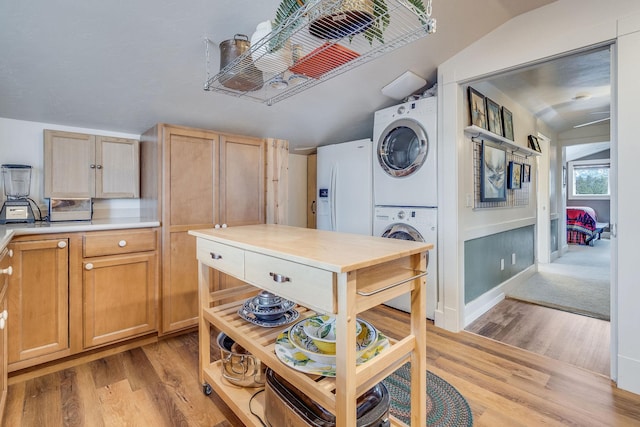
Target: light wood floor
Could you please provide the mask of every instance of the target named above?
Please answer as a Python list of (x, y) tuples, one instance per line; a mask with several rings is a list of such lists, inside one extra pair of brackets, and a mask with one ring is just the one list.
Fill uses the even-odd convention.
[(563, 361), (610, 377), (610, 322), (511, 299), (505, 299), (468, 326), (466, 330), (507, 344)]
[[(10, 386), (4, 426), (196, 426), (221, 427), (241, 425), (216, 395), (205, 397), (197, 378), (197, 334), (188, 334), (72, 368)], [(472, 409), (476, 426), (527, 426), (550, 425), (601, 426), (640, 426), (640, 396), (619, 390), (605, 377), (551, 358), (513, 347), (466, 332), (454, 334), (434, 327), (428, 323), (428, 369), (450, 382), (466, 397)], [(408, 331), (408, 314), (382, 306), (362, 315), (391, 337)]]

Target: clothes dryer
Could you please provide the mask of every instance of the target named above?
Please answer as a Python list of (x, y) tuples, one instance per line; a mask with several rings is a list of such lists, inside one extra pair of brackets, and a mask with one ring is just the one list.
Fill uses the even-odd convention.
[(431, 97), (405, 103), (377, 111), (374, 116), (373, 149), (373, 184), (375, 205), (437, 207), (437, 97)]
[[(432, 243), (434, 247), (429, 253), (427, 268), (427, 283), (426, 290), (427, 294), (426, 309), (427, 318), (434, 319), (437, 302), (437, 282), (438, 278), (437, 245), (437, 208), (396, 207), (384, 207), (376, 206), (374, 210), (373, 227), (375, 236)], [(405, 294), (384, 303), (384, 304), (410, 313), (410, 294)]]

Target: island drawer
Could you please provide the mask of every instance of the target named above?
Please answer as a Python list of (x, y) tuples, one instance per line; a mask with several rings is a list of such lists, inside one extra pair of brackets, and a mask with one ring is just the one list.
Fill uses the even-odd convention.
[(216, 242), (202, 239), (197, 239), (197, 257), (199, 261), (213, 268), (242, 280), (244, 279), (244, 268), (245, 262), (243, 250), (231, 246)]
[(150, 251), (156, 250), (157, 244), (157, 232), (153, 229), (146, 229), (142, 230), (127, 230), (100, 232), (93, 232), (84, 234), (83, 239), (83, 257), (91, 257)]
[(326, 313), (335, 313), (334, 293), (335, 286), (332, 272), (275, 257), (248, 251), (245, 254), (245, 281), (283, 297), (292, 300), (315, 310)]

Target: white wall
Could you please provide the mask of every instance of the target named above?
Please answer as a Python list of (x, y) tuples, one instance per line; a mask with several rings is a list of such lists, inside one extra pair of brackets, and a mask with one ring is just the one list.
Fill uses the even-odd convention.
[[(43, 170), (44, 164), (43, 133), (44, 129), (48, 129), (82, 133), (126, 138), (139, 139), (140, 135), (128, 134), (103, 130), (80, 128), (43, 123), (0, 118), (0, 164), (11, 163), (29, 164), (33, 167), (32, 174), (30, 198), (37, 202), (45, 216), (48, 208), (48, 201), (44, 199), (44, 177)], [(94, 218), (103, 218), (107, 216), (116, 217), (139, 217), (139, 199), (115, 199), (113, 200), (96, 200), (94, 204)], [(4, 188), (1, 195), (4, 202)]]
[(307, 223), (307, 156), (294, 154), (289, 154), (288, 165), (289, 165), (288, 172), (288, 219), (287, 224), (291, 226), (302, 227), (306, 227)]
[(617, 59), (619, 100), (613, 108), (618, 110), (619, 208), (618, 212), (619, 238), (611, 241), (619, 256), (617, 268), (618, 284), (612, 296), (618, 300), (619, 310), (612, 310), (613, 344), (617, 357), (613, 364), (612, 376), (620, 387), (640, 394), (640, 315), (640, 289), (637, 285), (637, 272), (633, 260), (640, 231), (634, 224), (633, 216), (640, 210), (640, 202), (633, 187), (637, 173), (632, 169), (640, 156), (640, 144), (636, 143), (637, 100), (640, 95), (640, 84), (637, 78), (640, 73), (640, 35), (633, 32), (640, 31), (640, 3), (636, 0), (611, 0), (605, 4), (595, 0), (559, 0), (546, 6), (514, 18), (441, 65), (438, 70), (440, 112), (439, 139), (444, 149), (442, 168), (443, 198), (438, 202), (445, 213), (440, 229), (448, 239), (443, 247), (444, 316), (440, 325), (451, 330), (459, 330), (463, 320), (463, 252), (461, 248), (466, 225), (461, 221), (467, 214), (464, 207), (464, 147), (466, 143), (463, 131), (468, 122), (463, 104), (462, 84), (502, 71), (537, 62), (578, 49), (614, 41), (621, 35)]

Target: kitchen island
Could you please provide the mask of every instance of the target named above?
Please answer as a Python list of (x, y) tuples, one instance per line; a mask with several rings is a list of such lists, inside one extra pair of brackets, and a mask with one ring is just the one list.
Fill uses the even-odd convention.
[[(340, 427), (356, 426), (356, 399), (407, 361), (412, 363), (411, 384), (411, 425), (426, 425), (426, 377), (426, 270), (429, 250), (433, 248), (433, 244), (275, 225), (252, 225), (219, 229), (195, 230), (188, 232), (197, 237), (197, 256), (199, 263), (200, 339), (200, 379), (204, 387), (212, 386), (245, 424), (259, 426), (258, 420), (249, 413), (249, 401), (255, 390), (238, 387), (222, 381), (219, 362), (211, 363), (210, 344), (210, 329), (212, 325), (223, 331), (287, 381), (336, 416), (336, 425)], [(308, 375), (292, 369), (280, 361), (274, 351), (276, 338), (282, 329), (264, 328), (242, 320), (236, 312), (247, 296), (256, 295), (260, 288), (299, 303), (301, 316), (310, 316), (316, 313), (335, 313), (337, 334), (335, 378)], [(407, 292), (411, 293), (411, 322), (410, 333), (367, 362), (356, 366), (356, 318), (358, 314)], [(221, 290), (219, 274), (212, 274), (211, 269), (227, 274), (246, 282), (245, 286)], [(393, 425), (402, 425), (398, 420), (392, 419)], [(253, 407), (260, 413), (264, 409)]]

